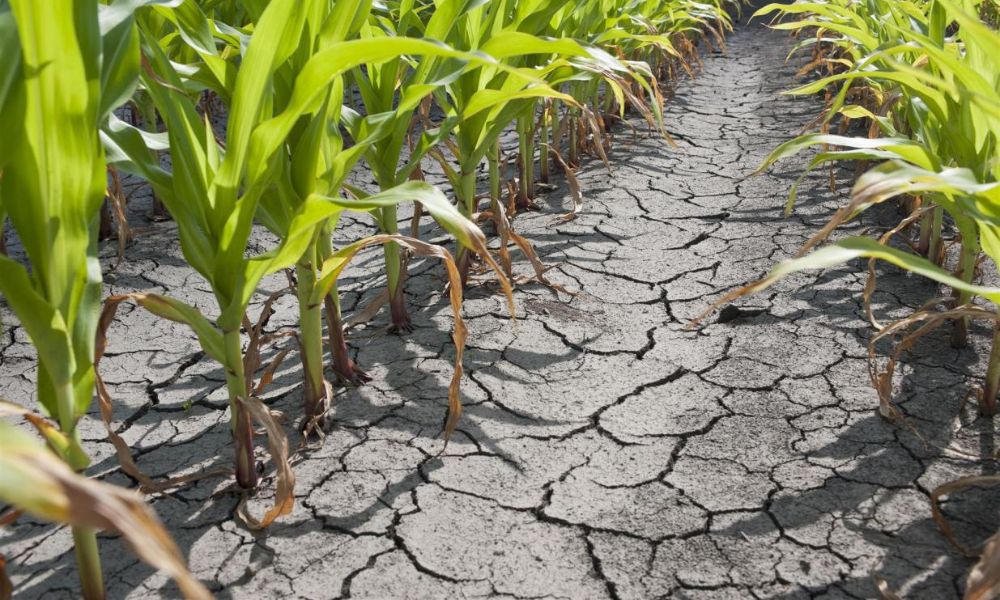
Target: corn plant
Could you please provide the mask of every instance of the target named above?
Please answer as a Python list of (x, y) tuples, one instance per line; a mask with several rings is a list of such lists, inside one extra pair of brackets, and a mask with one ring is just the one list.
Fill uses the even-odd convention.
[[(942, 213), (947, 212), (957, 227), (962, 242), (956, 275), (967, 284), (972, 282), (980, 252), (982, 225), (953, 193), (954, 189), (930, 174), (961, 168), (971, 171), (971, 182), (986, 184), (996, 181), (997, 99), (1000, 80), (995, 74), (995, 59), (990, 55), (997, 35), (972, 16), (979, 3), (971, 1), (961, 5), (938, 2), (920, 4), (909, 2), (896, 3), (873, 25), (839, 6), (801, 3), (789, 11), (823, 15), (785, 25), (789, 29), (820, 26), (838, 31), (851, 42), (864, 42), (873, 51), (858, 56), (858, 46), (850, 45), (855, 58), (851, 68), (798, 88), (790, 93), (807, 94), (843, 82), (827, 108), (827, 122), (837, 114), (867, 118), (872, 122), (870, 139), (818, 134), (806, 134), (777, 147), (761, 168), (765, 168), (775, 161), (811, 145), (837, 145), (846, 150), (820, 152), (813, 160), (810, 168), (824, 162), (847, 159), (872, 161), (891, 160), (864, 179), (870, 187), (861, 190), (807, 246), (818, 242), (843, 221), (871, 205), (904, 193), (918, 194), (933, 205), (921, 227), (919, 248), (933, 261), (940, 263)], [(844, 105), (850, 89), (857, 80), (878, 85), (879, 115), (863, 105)], [(957, 346), (965, 345), (967, 317), (956, 318), (952, 342)], [(945, 25), (953, 18), (964, 24), (953, 41), (946, 39)], [(967, 305), (974, 293), (956, 288), (955, 306)], [(948, 176), (956, 186), (968, 189), (969, 179)], [(788, 203), (789, 211), (795, 199), (795, 185)], [(760, 12), (775, 10), (773, 4)], [(912, 29), (912, 22), (924, 24)], [(874, 137), (875, 130), (886, 137)]]
[[(497, 158), (497, 142), (507, 127), (532, 108), (537, 98), (557, 98), (569, 103), (575, 102), (571, 97), (556, 90), (545, 83), (545, 79), (565, 64), (560, 62), (538, 70), (517, 66), (512, 58), (533, 54), (586, 53), (572, 40), (544, 40), (530, 34), (518, 32), (514, 27), (506, 28), (506, 2), (479, 5), (464, 15), (462, 26), (454, 28), (448, 42), (461, 48), (473, 49), (493, 56), (516, 67), (514, 72), (497, 68), (488, 68), (466, 73), (435, 92), (435, 99), (447, 115), (455, 118), (453, 151), (458, 162), (457, 171), (443, 160), (439, 160), (455, 192), (459, 208), (465, 216), (471, 217), (479, 211), (476, 190), (476, 168), (492, 152), (494, 162)], [(459, 249), (459, 261), (463, 282), (468, 278), (471, 256)]]
[[(778, 11), (804, 15), (800, 20), (782, 26), (790, 30), (816, 29), (815, 41), (837, 49), (807, 66), (828, 62), (827, 76), (791, 92), (806, 94), (827, 89), (824, 127), (836, 118), (868, 120), (868, 137), (856, 138), (819, 133), (803, 135), (776, 148), (762, 168), (807, 146), (824, 145), (809, 167), (844, 159), (880, 163), (857, 178), (848, 203), (801, 249), (799, 257), (779, 264), (767, 277), (723, 297), (716, 305), (762, 290), (793, 272), (834, 266), (858, 258), (869, 258), (869, 282), (864, 292), (870, 320), (878, 329), (869, 344), (870, 379), (878, 394), (882, 415), (901, 420), (902, 416), (892, 404), (892, 378), (895, 362), (916, 340), (949, 319), (954, 321), (953, 344), (964, 344), (968, 319), (981, 319), (991, 324), (994, 333), (984, 381), (975, 390), (982, 416), (995, 416), (1000, 388), (1000, 289), (977, 284), (975, 278), (982, 253), (1000, 265), (1000, 172), (1000, 34), (979, 18), (995, 13), (996, 3), (991, 0), (871, 1), (859, 3), (836, 0), (828, 3), (798, 2), (788, 6), (771, 5), (760, 12)], [(952, 289), (952, 297), (940, 311), (941, 298), (933, 298), (913, 314), (883, 326), (873, 318), (869, 301), (874, 290), (874, 261), (882, 260)], [(836, 227), (874, 205), (903, 196), (916, 196), (915, 211), (877, 240), (855, 235), (804, 254), (829, 236)], [(967, 577), (966, 599), (996, 596), (1000, 548), (997, 533), (984, 546), (981, 559)], [(967, 554), (973, 553), (957, 543), (939, 508), (939, 497), (970, 486), (997, 482), (994, 476), (972, 476), (943, 484), (931, 492), (932, 512), (944, 535)], [(942, 241), (945, 212), (951, 217), (961, 243), (954, 272), (947, 271)], [(915, 254), (890, 245), (891, 238), (922, 218)], [(876, 342), (898, 340), (883, 370), (876, 361)], [(791, 209), (795, 199), (795, 185), (786, 208)], [(972, 302), (979, 297), (989, 304)], [(816, 47), (814, 57), (824, 54)]]
[[(415, 113), (423, 98), (429, 95), (433, 89), (435, 66), (440, 63), (437, 57), (409, 57), (401, 55), (391, 60), (366, 64), (352, 72), (351, 79), (359, 93), (367, 118), (350, 109), (344, 114), (354, 137), (364, 136), (366, 132), (380, 129), (385, 132), (366, 147), (366, 162), (380, 190), (385, 191), (406, 181), (419, 167), (421, 160), (442, 136), (449, 133), (448, 127), (440, 127), (430, 135), (425, 135), (420, 145), (403, 160), (404, 145), (415, 125)], [(434, 10), (426, 24), (421, 21), (412, 3), (400, 3), (391, 19), (364, 19), (358, 32), (363, 38), (391, 43), (393, 38), (415, 33), (434, 39), (444, 39), (448, 29), (454, 25), (461, 2), (450, 2)], [(404, 284), (406, 277), (406, 262), (398, 244), (391, 242), (384, 246), (385, 264), (392, 331), (407, 332), (411, 326), (404, 295)], [(380, 230), (389, 235), (398, 233), (397, 210), (395, 204), (376, 210), (375, 216)], [(395, 28), (386, 31), (390, 23)]]
[[(299, 6), (306, 15), (303, 40), (275, 74), (276, 80), (295, 83), (287, 87), (274, 86), (274, 114), (268, 125), (273, 139), (284, 139), (268, 166), (275, 173), (273, 192), (263, 195), (257, 211), (261, 222), (283, 239), (293, 234), (294, 217), (309, 202), (320, 203), (330, 212), (328, 220), (318, 222), (307, 248), (296, 264), (296, 286), (300, 302), (300, 339), (306, 376), (306, 423), (314, 422), (322, 414), (327, 394), (322, 372), (321, 307), (326, 304), (335, 370), (344, 380), (356, 382), (361, 376), (349, 359), (344, 341), (335, 284), (325, 299), (312, 300), (318, 266), (332, 255), (329, 232), (335, 227), (337, 214), (344, 209), (390, 211), (400, 202), (419, 201), (448, 231), (461, 232), (460, 239), (469, 239), (467, 231), (473, 225), (452, 210), (430, 186), (418, 184), (388, 187), (375, 197), (364, 197), (361, 205), (337, 197), (348, 172), (365, 150), (394, 133), (390, 122), (397, 122), (432, 89), (425, 85), (421, 95), (409, 88), (393, 114), (354, 138), (352, 146), (345, 148), (338, 129), (343, 94), (339, 74), (362, 63), (374, 69), (403, 55), (451, 58), (453, 69), (464, 69), (467, 61), (480, 65), (493, 62), (486, 57), (459, 53), (440, 44), (401, 37), (385, 40), (348, 40), (365, 20), (365, 3), (343, 1), (332, 6), (326, 2), (312, 2)], [(485, 249), (483, 245), (473, 248), (478, 252)]]
[[(200, 117), (182, 79), (154, 36), (143, 30), (143, 49), (150, 67), (142, 75), (143, 83), (167, 127), (173, 171), (169, 173), (151, 160), (141, 132), (124, 126), (108, 135), (119, 165), (148, 179), (178, 224), (182, 249), (189, 264), (209, 282), (218, 303), (219, 315), (211, 321), (192, 307), (174, 299), (150, 295), (135, 296), (135, 300), (154, 313), (191, 326), (207, 355), (221, 363), (225, 369), (236, 445), (235, 479), (242, 488), (255, 488), (257, 481), (250, 410), (260, 402), (251, 396), (241, 333), (248, 305), (262, 277), (290, 266), (301, 256), (316, 224), (327, 216), (304, 210), (295, 216), (292, 234), (274, 251), (247, 258), (247, 245), (259, 199), (273, 180), (265, 161), (281, 140), (250, 142), (261, 124), (275, 70), (293, 53), (306, 17), (290, 2), (271, 2), (261, 16), (233, 84), (232, 105), (224, 153), (207, 123)], [(276, 499), (276, 506), (264, 521), (290, 509), (290, 497)], [(268, 435), (282, 438), (280, 430), (272, 428)]]
[[(0, 291), (38, 351), (37, 399), (46, 415), (57, 421), (61, 443), (48, 445), (72, 470), (83, 470), (89, 461), (81, 445), (76, 423), (87, 411), (93, 399), (95, 338), (101, 295), (101, 270), (97, 259), (96, 230), (105, 187), (105, 159), (97, 131), (111, 110), (125, 101), (134, 89), (139, 66), (138, 43), (130, 10), (141, 3), (120, 3), (100, 9), (96, 0), (63, 0), (45, 5), (24, 0), (0, 2), (0, 44), (5, 59), (0, 67), (0, 125), (9, 139), (0, 150), (0, 201), (24, 249), (30, 267), (0, 255)], [(73, 533), (83, 592), (88, 599), (104, 597), (99, 554), (93, 528), (76, 520)], [(13, 480), (7, 479), (0, 485), (6, 494), (15, 492), (6, 488)]]
[[(291, 96), (304, 93), (305, 85), (314, 86), (320, 108), (308, 111), (305, 125), (291, 129), (278, 160), (282, 175), (277, 179), (276, 192), (265, 197), (260, 207), (260, 221), (282, 238), (288, 234), (288, 216), (311, 197), (324, 198), (338, 209), (358, 209), (338, 196), (346, 176), (361, 157), (394, 133), (392, 123), (400, 121), (421, 96), (410, 94), (376, 126), (354, 131), (353, 144), (346, 149), (338, 127), (343, 113), (343, 86), (338, 73), (362, 63), (374, 71), (385, 64), (397, 64), (402, 55), (458, 57), (458, 53), (444, 46), (402, 37), (385, 40), (351, 40), (367, 18), (365, 3), (342, 1), (330, 8), (324, 1), (311, 4), (310, 44), (302, 43), (281, 74), (295, 84), (285, 95), (277, 94), (276, 105), (286, 104)], [(336, 213), (316, 230), (313, 242), (296, 265), (300, 318), (300, 332), (306, 375), (306, 421), (314, 420), (321, 414), (326, 388), (322, 376), (322, 344), (320, 309), (325, 306), (334, 370), (342, 381), (358, 384), (366, 377), (349, 358), (341, 320), (339, 296), (334, 282), (325, 297), (313, 299), (318, 267), (333, 255), (329, 233), (336, 227)], [(451, 214), (440, 212), (437, 191), (427, 185), (393, 186), (386, 185), (378, 196), (364, 199), (369, 210), (393, 214), (398, 203), (422, 200), (436, 218), (451, 219)], [(335, 54), (348, 59), (339, 62), (336, 69), (325, 73), (323, 83), (308, 78), (308, 71)], [(293, 104), (276, 118), (289, 122), (307, 111)], [(461, 223), (445, 229), (465, 228), (469, 223)], [(482, 58), (469, 55), (467, 59), (482, 62)], [(397, 247), (390, 240), (385, 247)]]

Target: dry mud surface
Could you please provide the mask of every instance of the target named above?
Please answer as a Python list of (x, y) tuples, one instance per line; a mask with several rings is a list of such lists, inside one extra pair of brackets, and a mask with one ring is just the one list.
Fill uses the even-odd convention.
[[(151, 501), (201, 577), (221, 597), (248, 598), (871, 598), (876, 574), (911, 598), (957, 598), (970, 562), (946, 542), (929, 515), (928, 494), (933, 487), (963, 474), (990, 472), (994, 430), (961, 404), (981, 365), (982, 348), (952, 351), (945, 331), (922, 342), (897, 375), (897, 400), (922, 438), (877, 416), (875, 394), (868, 384), (866, 347), (869, 331), (860, 302), (863, 264), (794, 278), (743, 303), (740, 317), (686, 332), (683, 325), (722, 292), (752, 280), (795, 251), (844, 199), (829, 191), (826, 172), (806, 180), (795, 216), (782, 216), (783, 198), (807, 160), (787, 161), (769, 174), (744, 180), (774, 146), (796, 133), (818, 113), (817, 99), (782, 97), (800, 63), (783, 63), (791, 40), (755, 24), (738, 26), (725, 53), (707, 53), (698, 79), (681, 83), (666, 114), (677, 149), (654, 137), (619, 127), (610, 172), (594, 161), (578, 173), (587, 201), (578, 220), (560, 225), (555, 218), (571, 203), (565, 186), (540, 199), (540, 211), (518, 216), (516, 227), (535, 243), (554, 280), (580, 293), (573, 298), (533, 284), (519, 287), (516, 324), (491, 285), (470, 289), (465, 310), (471, 332), (463, 388), (466, 411), (453, 441), (442, 453), (440, 434), (453, 352), (441, 265), (415, 261), (408, 291), (417, 329), (405, 339), (379, 333), (374, 326), (353, 334), (358, 359), (375, 377), (371, 386), (338, 391), (326, 440), (297, 456), (296, 509), (263, 533), (249, 531), (233, 520), (238, 498), (216, 477)], [(152, 476), (196, 472), (229, 463), (231, 448), (223, 376), (185, 328), (127, 308), (118, 315), (103, 371), (116, 399), (115, 426), (133, 449), (138, 465)], [(76, 597), (78, 589), (68, 530), (22, 520), (0, 533), (19, 598)], [(110, 292), (166, 291), (210, 312), (214, 303), (205, 283), (183, 264), (172, 224), (149, 224), (123, 264), (106, 276)], [(116, 538), (101, 539), (111, 598), (176, 597), (174, 585), (136, 560)], [(17, 400), (33, 397), (33, 351), (17, 327), (0, 337), (0, 395)], [(979, 542), (996, 527), (991, 491), (966, 492), (945, 506), (961, 538)], [(936, 290), (890, 269), (882, 271), (876, 303), (880, 316), (902, 315)], [(382, 289), (378, 252), (365, 255), (343, 284), (347, 309), (362, 305)], [(127, 486), (97, 419), (82, 423), (94, 464), (90, 472)], [(276, 409), (299, 415), (298, 362), (293, 354), (264, 398)], [(294, 297), (279, 300), (272, 330), (295, 323)], [(345, 237), (372, 231), (361, 221), (346, 223)], [(260, 513), (274, 484), (269, 480), (251, 508)]]

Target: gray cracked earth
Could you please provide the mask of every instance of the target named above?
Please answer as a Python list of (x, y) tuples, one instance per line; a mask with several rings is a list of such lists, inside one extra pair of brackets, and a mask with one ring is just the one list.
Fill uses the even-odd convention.
[[(782, 216), (784, 196), (807, 160), (788, 161), (767, 175), (743, 180), (771, 149), (813, 119), (818, 101), (780, 96), (799, 65), (783, 63), (790, 41), (756, 24), (738, 26), (725, 53), (707, 53), (698, 79), (680, 84), (666, 111), (676, 149), (658, 138), (619, 129), (610, 172), (595, 161), (578, 174), (587, 197), (583, 214), (569, 224), (555, 221), (570, 199), (564, 187), (541, 199), (541, 210), (519, 216), (515, 224), (553, 268), (550, 278), (580, 293), (572, 297), (535, 285), (520, 286), (515, 323), (490, 285), (470, 289), (466, 306), (470, 337), (463, 391), (466, 411), (453, 441), (442, 453), (440, 434), (453, 349), (440, 265), (415, 261), (408, 291), (417, 330), (403, 339), (364, 329), (351, 342), (375, 381), (364, 388), (338, 390), (326, 441), (297, 455), (296, 511), (264, 532), (250, 532), (233, 520), (238, 499), (221, 479), (209, 479), (151, 500), (198, 574), (220, 597), (385, 598), (492, 597), (515, 598), (868, 598), (876, 595), (875, 574), (910, 598), (957, 598), (970, 563), (947, 543), (929, 516), (928, 492), (960, 475), (992, 472), (994, 427), (977, 419), (962, 399), (982, 367), (982, 342), (960, 352), (947, 346), (947, 331), (927, 337), (899, 368), (896, 399), (921, 438), (876, 416), (876, 397), (867, 380), (866, 339), (870, 334), (860, 303), (862, 265), (799, 276), (742, 303), (743, 316), (688, 332), (683, 325), (720, 293), (765, 274), (776, 261), (790, 256), (842, 201), (842, 192), (830, 192), (823, 172), (806, 180), (795, 215)], [(124, 308), (110, 331), (111, 345), (102, 371), (116, 399), (115, 424), (144, 471), (157, 477), (228, 465), (231, 449), (223, 377), (185, 328)], [(75, 597), (78, 591), (69, 531), (24, 519), (0, 532), (18, 597)], [(183, 264), (172, 224), (149, 225), (122, 265), (107, 274), (109, 292), (166, 291), (211, 313), (213, 301), (205, 283)], [(175, 586), (136, 560), (115, 537), (100, 542), (111, 598), (176, 597)], [(14, 326), (0, 338), (0, 395), (17, 400), (33, 397), (33, 353), (22, 330)], [(995, 495), (985, 490), (965, 492), (944, 506), (962, 540), (975, 543), (996, 529)], [(884, 268), (875, 307), (881, 317), (901, 316), (936, 292), (931, 286)], [(365, 254), (344, 281), (345, 307), (359, 307), (381, 290), (378, 253)], [(127, 486), (98, 420), (88, 417), (81, 425), (95, 463), (90, 473)], [(275, 408), (296, 415), (300, 399), (294, 354), (264, 398)], [(279, 300), (272, 330), (294, 324), (294, 298)], [(341, 233), (345, 238), (372, 232), (370, 223), (351, 221)], [(274, 483), (268, 481), (251, 508), (263, 511)], [(839, 190), (847, 188), (851, 173), (839, 173)], [(852, 228), (880, 227), (877, 219)]]

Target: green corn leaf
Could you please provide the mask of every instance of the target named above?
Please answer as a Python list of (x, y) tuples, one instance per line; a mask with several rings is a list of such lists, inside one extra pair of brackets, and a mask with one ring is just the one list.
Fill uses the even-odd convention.
[[(821, 91), (829, 85), (841, 81), (848, 82), (859, 79), (867, 79), (881, 81), (890, 81), (906, 86), (922, 98), (929, 108), (940, 121), (946, 121), (945, 101), (941, 93), (933, 88), (924, 84), (914, 72), (905, 73), (898, 71), (880, 70), (876, 71), (853, 71), (830, 76), (785, 92), (789, 95), (810, 95)], [(845, 86), (841, 88), (841, 94), (845, 93), (848, 88)]]
[[(58, 385), (70, 382), (76, 366), (68, 328), (62, 314), (53, 306), (36, 290), (25, 268), (13, 259), (0, 255), (0, 291), (18, 318), (21, 324), (38, 350), (39, 360), (46, 365), (50, 375)], [(58, 415), (58, 408), (46, 398), (39, 398), (50, 415), (54, 416)]]
[[(858, 179), (852, 192), (852, 196), (871, 203), (880, 202), (892, 197), (908, 194), (938, 193), (974, 197), (980, 197), (985, 206), (1000, 206), (1000, 183), (980, 183), (969, 169), (953, 168), (935, 172), (899, 162), (892, 162), (868, 171)], [(1000, 211), (993, 209), (989, 211), (1000, 217)]]
[[(22, 126), (7, 134), (21, 150), (12, 156), (0, 184), (4, 198), (19, 197), (25, 201), (5, 204), (11, 221), (18, 231), (33, 266), (33, 275), (53, 304), (67, 310), (78, 283), (75, 273), (88, 253), (91, 219), (103, 199), (104, 183), (104, 165), (98, 150), (96, 129), (98, 77), (99, 69), (95, 63), (99, 45), (96, 4), (92, 14), (91, 31), (79, 39), (70, 7), (47, 6), (27, 0), (12, 0), (11, 5), (18, 23), (25, 69), (25, 111)], [(81, 48), (93, 47), (90, 63), (82, 57)], [(59, 228), (50, 228), (51, 218), (58, 218)]]
[(435, 186), (423, 182), (411, 181), (377, 194), (367, 195), (355, 188), (350, 188), (359, 197), (356, 201), (342, 198), (324, 198), (346, 210), (364, 211), (416, 201), (419, 201), (426, 211), (449, 233), (466, 248), (476, 248), (478, 239), (485, 239), (480, 229), (470, 220), (460, 213), (454, 204)]
[(507, 90), (485, 89), (480, 90), (471, 96), (462, 113), (466, 119), (488, 110), (505, 107), (515, 100), (534, 98), (553, 98), (561, 100), (568, 104), (573, 105), (577, 102), (569, 95), (557, 91), (547, 86), (533, 86), (518, 90)]
[[(252, 134), (259, 121), (275, 68), (289, 56), (298, 42), (308, 10), (304, 3), (293, 0), (273, 0), (268, 5), (257, 24), (236, 79), (231, 111), (229, 117), (226, 142), (227, 152), (215, 184), (225, 197), (235, 198), (238, 186), (244, 172)], [(251, 172), (251, 181), (263, 171)]]
[(576, 41), (564, 38), (560, 39), (548, 39), (518, 31), (504, 31), (491, 36), (478, 50), (499, 60), (520, 56), (535, 54), (556, 54), (566, 56), (575, 56), (588, 57), (592, 55)]
[(317, 110), (323, 94), (334, 78), (362, 64), (376, 64), (407, 54), (461, 59), (478, 65), (488, 65), (496, 63), (487, 56), (458, 51), (439, 43), (423, 40), (400, 38), (385, 39), (363, 39), (340, 42), (312, 56), (296, 78), (293, 94), (285, 110), (275, 117), (261, 124), (255, 129), (251, 146), (248, 173), (252, 180), (266, 171), (270, 158), (290, 132), (300, 116)]
[(225, 365), (225, 347), (222, 332), (196, 308), (176, 299), (164, 295), (144, 293), (137, 293), (126, 296), (112, 296), (107, 302), (117, 303), (127, 299), (133, 300), (152, 313), (168, 320), (188, 325), (195, 333), (203, 350), (212, 358)]
[[(16, 22), (10, 10), (0, 10), (0, 56), (5, 57), (0, 63), (0, 130), (7, 132), (16, 132), (24, 121), (24, 95), (20, 43)], [(4, 166), (18, 146), (8, 139), (8, 143), (0, 144), (0, 169)]]
[[(795, 154), (806, 148), (817, 145), (830, 145), (851, 148), (857, 150), (868, 150), (889, 152), (898, 157), (928, 169), (934, 169), (937, 165), (935, 157), (918, 143), (904, 137), (870, 139), (866, 138), (855, 138), (836, 135), (818, 133), (802, 135), (781, 144), (770, 154), (754, 173), (761, 173), (779, 160)], [(876, 158), (883, 155), (873, 153), (869, 158)]]
[(140, 51), (138, 34), (134, 26), (134, 12), (144, 6), (177, 4), (181, 0), (116, 0), (111, 5), (99, 5), (99, 25), (102, 37), (100, 106), (98, 112), (99, 120), (104, 118), (113, 109), (123, 104), (130, 98), (136, 87), (140, 65)]
[(948, 271), (921, 257), (879, 243), (869, 238), (857, 236), (844, 239), (819, 249), (803, 257), (780, 262), (768, 276), (742, 289), (733, 298), (751, 293), (759, 292), (791, 274), (803, 271), (830, 268), (858, 258), (873, 258), (886, 261), (913, 273), (959, 290), (983, 297), (1000, 305), (1000, 288), (993, 288), (967, 283), (957, 278)]

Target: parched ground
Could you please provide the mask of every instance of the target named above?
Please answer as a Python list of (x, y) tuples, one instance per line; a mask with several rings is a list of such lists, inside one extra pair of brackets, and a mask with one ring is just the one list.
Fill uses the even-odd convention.
[[(726, 53), (707, 53), (698, 79), (681, 84), (667, 110), (668, 127), (678, 146), (620, 127), (609, 171), (595, 161), (578, 173), (587, 202), (578, 220), (558, 223), (570, 200), (564, 187), (541, 199), (541, 211), (520, 215), (515, 224), (553, 268), (550, 278), (579, 293), (572, 296), (525, 284), (516, 293), (518, 320), (512, 321), (491, 284), (471, 289), (465, 310), (471, 332), (463, 391), (466, 411), (454, 439), (442, 453), (441, 428), (453, 349), (440, 265), (415, 261), (408, 291), (417, 329), (405, 339), (379, 333), (377, 326), (355, 332), (352, 343), (374, 379), (370, 386), (338, 392), (326, 440), (297, 454), (296, 511), (264, 532), (251, 532), (233, 520), (238, 499), (221, 478), (209, 479), (153, 500), (153, 505), (188, 556), (192, 569), (223, 598), (287, 598), (869, 598), (877, 595), (874, 575), (911, 598), (956, 598), (971, 562), (948, 544), (930, 517), (928, 491), (960, 475), (992, 472), (995, 430), (962, 401), (982, 370), (982, 345), (955, 352), (943, 331), (924, 339), (897, 374), (897, 401), (919, 435), (879, 417), (867, 372), (867, 325), (860, 302), (863, 264), (795, 278), (743, 303), (738, 316), (688, 332), (683, 325), (722, 292), (755, 279), (798, 248), (843, 200), (843, 192), (829, 192), (825, 171), (805, 181), (795, 216), (784, 218), (781, 205), (807, 158), (783, 163), (771, 174), (745, 179), (771, 149), (804, 127), (820, 109), (816, 99), (782, 97), (800, 63), (783, 63), (791, 41), (755, 23), (737, 27)], [(140, 468), (155, 477), (204, 470), (230, 462), (229, 418), (221, 369), (203, 356), (187, 329), (124, 309), (111, 329), (111, 348), (102, 369), (116, 399), (116, 428), (131, 445)], [(0, 532), (0, 545), (20, 598), (77, 596), (76, 574), (68, 530), (22, 520)], [(213, 302), (206, 286), (181, 260), (172, 224), (149, 225), (107, 281), (111, 292), (166, 291), (211, 312)], [(105, 538), (102, 551), (111, 598), (177, 596), (172, 584), (136, 560), (117, 539)], [(0, 395), (17, 400), (33, 396), (32, 352), (21, 329), (13, 328), (0, 338)], [(965, 492), (945, 506), (961, 539), (977, 543), (996, 528), (995, 491)], [(875, 308), (882, 318), (898, 316), (935, 294), (934, 288), (892, 270), (882, 270)], [(346, 308), (361, 306), (382, 289), (377, 251), (365, 256), (344, 283)], [(95, 462), (91, 472), (128, 486), (97, 419), (82, 423)], [(264, 399), (290, 415), (299, 415), (297, 359), (292, 355)], [(294, 298), (279, 300), (272, 330), (295, 323)], [(263, 511), (274, 483), (268, 479), (252, 510)], [(350, 222), (344, 237), (371, 231), (364, 222)]]

